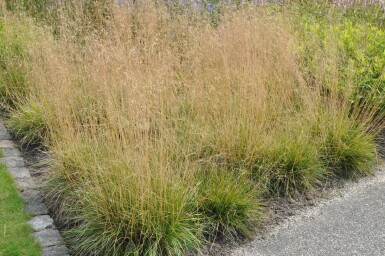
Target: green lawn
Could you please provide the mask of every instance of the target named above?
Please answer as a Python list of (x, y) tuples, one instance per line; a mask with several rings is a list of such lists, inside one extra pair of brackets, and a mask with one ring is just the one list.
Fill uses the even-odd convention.
[(31, 229), (26, 222), (28, 221), (28, 215), (24, 211), (24, 202), (16, 190), (15, 184), (12, 178), (8, 173), (4, 165), (0, 163), (0, 256), (36, 256), (41, 254), (39, 245), (31, 235)]

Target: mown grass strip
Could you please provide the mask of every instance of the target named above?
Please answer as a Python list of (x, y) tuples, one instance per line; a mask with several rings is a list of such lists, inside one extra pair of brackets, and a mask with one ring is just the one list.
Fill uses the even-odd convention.
[(4, 165), (2, 163), (0, 166), (0, 256), (36, 256), (41, 255), (41, 250), (39, 245), (31, 235), (31, 227), (27, 224), (28, 216), (24, 211), (24, 202), (16, 190), (15, 184), (12, 178), (8, 173)]

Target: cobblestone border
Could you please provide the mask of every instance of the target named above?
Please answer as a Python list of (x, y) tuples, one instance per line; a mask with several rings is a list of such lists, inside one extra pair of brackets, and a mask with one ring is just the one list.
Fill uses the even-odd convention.
[(4, 163), (8, 171), (15, 181), (18, 190), (26, 202), (25, 210), (32, 215), (32, 219), (28, 222), (33, 230), (33, 235), (40, 244), (42, 249), (42, 256), (69, 256), (67, 247), (64, 245), (64, 241), (59, 232), (53, 224), (53, 219), (48, 214), (48, 209), (45, 204), (42, 193), (39, 189), (39, 183), (31, 175), (25, 164), (20, 152), (12, 140), (10, 135), (3, 123), (0, 119), (0, 147), (3, 151), (5, 155), (1, 158), (1, 162)]

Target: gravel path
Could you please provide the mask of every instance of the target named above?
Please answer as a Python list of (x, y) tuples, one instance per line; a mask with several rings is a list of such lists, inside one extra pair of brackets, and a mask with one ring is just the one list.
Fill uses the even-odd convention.
[(377, 255), (381, 256), (385, 255), (385, 168), (383, 165), (376, 173), (375, 177), (369, 177), (361, 180), (357, 183), (351, 183), (343, 189), (334, 192), (331, 199), (326, 200), (307, 210), (301, 214), (292, 218), (275, 228), (265, 239), (254, 241), (239, 249), (232, 252), (231, 256), (263, 256), (318, 255), (322, 256), (333, 255)]

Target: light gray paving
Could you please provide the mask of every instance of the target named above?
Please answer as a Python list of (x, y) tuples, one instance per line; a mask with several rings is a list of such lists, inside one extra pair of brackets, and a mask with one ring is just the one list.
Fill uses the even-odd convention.
[(16, 148), (3, 148), (4, 156), (7, 157), (19, 157), (21, 155), (20, 151)]
[(14, 179), (27, 179), (31, 178), (31, 177), (30, 173), (28, 169), (24, 167), (13, 167), (9, 168), (8, 166), (8, 171)]
[(234, 251), (233, 256), (274, 256), (295, 256), (299, 255), (332, 256), (337, 255), (384, 256), (385, 254), (385, 169), (381, 170), (376, 177), (369, 178), (349, 186), (340, 195), (317, 206), (292, 219), (278, 227), (265, 239), (252, 242), (243, 248)]
[(38, 190), (32, 189), (28, 189), (30, 190), (25, 190), (21, 192), (22, 197), (24, 198), (26, 202), (31, 203), (43, 203), (44, 201), (44, 199), (42, 193)]
[(0, 148), (7, 149), (11, 148), (11, 149), (15, 148), (15, 144), (10, 140), (0, 140)]
[(38, 186), (34, 181), (32, 178), (22, 178), (18, 179), (15, 179), (16, 184), (18, 189), (21, 191), (23, 191), (29, 189), (34, 189), (38, 187)]
[(35, 230), (33, 231), (38, 231), (50, 228), (54, 227), (53, 226), (53, 221), (50, 217), (49, 215), (41, 215), (33, 217), (28, 223), (30, 224), (30, 226)]
[(52, 247), (47, 247), (43, 249), (43, 251), (42, 256), (69, 256), (67, 248), (64, 246), (50, 246)]
[(0, 139), (3, 140), (10, 140), (11, 138), (11, 137), (8, 131), (5, 126), (1, 123), (0, 124)]
[(63, 244), (63, 240), (58, 230), (52, 229), (44, 229), (33, 233), (33, 235), (43, 248), (46, 247), (55, 246)]
[(1, 161), (8, 167), (6, 168), (23, 167), (25, 166), (24, 161), (22, 157), (3, 157)]
[(45, 215), (49, 213), (48, 209), (45, 204), (46, 203), (42, 203), (34, 202), (30, 203), (28, 202), (25, 207), (25, 209), (28, 213), (32, 215), (32, 216)]

